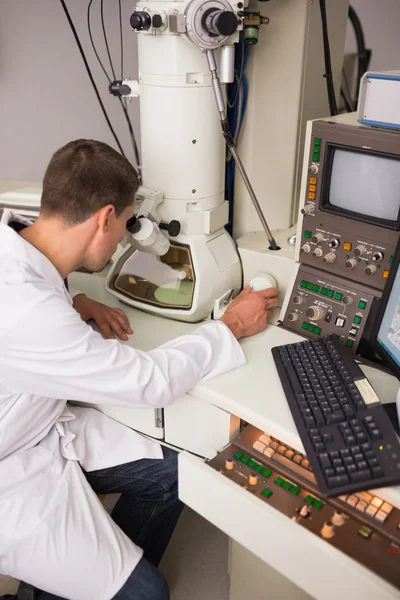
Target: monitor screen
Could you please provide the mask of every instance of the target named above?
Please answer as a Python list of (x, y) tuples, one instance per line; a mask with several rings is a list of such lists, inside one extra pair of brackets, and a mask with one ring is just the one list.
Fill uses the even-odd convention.
[(368, 220), (388, 221), (397, 222), (399, 214), (400, 200), (400, 160), (364, 152), (332, 148), (333, 152), (331, 167), (331, 173), (328, 197), (329, 205), (343, 211), (365, 216)]
[(399, 258), (400, 243), (396, 253), (395, 260), (392, 265), (390, 276), (385, 288), (384, 295), (382, 299), (382, 312), (380, 316), (380, 323), (377, 335), (377, 342), (380, 347), (379, 353), (385, 357), (389, 367), (392, 367), (395, 375), (400, 376), (400, 279)]

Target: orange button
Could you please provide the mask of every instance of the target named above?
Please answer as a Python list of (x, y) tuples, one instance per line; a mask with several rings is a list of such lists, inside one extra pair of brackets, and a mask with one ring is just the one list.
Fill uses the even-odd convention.
[(343, 248), (344, 246), (344, 250), (349, 251), (351, 250), (352, 246), (352, 244), (347, 242), (345, 242)]
[(317, 183), (317, 179), (315, 177), (311, 177), (309, 180), (310, 185), (311, 184), (315, 184)]
[(389, 274), (389, 270), (384, 270), (383, 275), (384, 278), (388, 278)]
[(313, 200), (315, 199), (315, 193), (311, 192), (309, 192), (308, 197), (308, 199)]
[(309, 187), (309, 191), (311, 192), (315, 192), (316, 190), (316, 186), (314, 185), (310, 185)]

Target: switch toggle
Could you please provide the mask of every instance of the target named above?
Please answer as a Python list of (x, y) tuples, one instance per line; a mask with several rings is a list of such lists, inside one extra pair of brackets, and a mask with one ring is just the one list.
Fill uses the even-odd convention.
[(336, 326), (340, 327), (344, 327), (346, 320), (340, 317), (337, 317), (335, 323)]

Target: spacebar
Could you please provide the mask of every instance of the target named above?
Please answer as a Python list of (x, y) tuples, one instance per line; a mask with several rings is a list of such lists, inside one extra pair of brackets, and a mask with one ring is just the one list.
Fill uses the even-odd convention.
[(316, 480), (314, 474), (310, 471), (304, 468), (283, 456), (283, 455), (276, 453), (272, 456), (272, 460), (280, 463), (298, 475), (316, 484)]

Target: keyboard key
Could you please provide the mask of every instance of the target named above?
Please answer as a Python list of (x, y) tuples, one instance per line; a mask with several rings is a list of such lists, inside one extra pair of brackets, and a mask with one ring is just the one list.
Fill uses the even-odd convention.
[(291, 460), (292, 460), (295, 455), (295, 452), (292, 450), (288, 450), (285, 455), (285, 456)]
[(371, 444), (367, 442), (368, 443), (363, 443), (360, 447), (361, 451), (365, 453), (366, 452), (370, 450), (372, 450)]
[(333, 465), (335, 468), (338, 467), (343, 466), (343, 463), (341, 459), (339, 458), (333, 460)]
[(323, 440), (325, 444), (332, 442), (333, 442), (333, 435), (329, 433), (325, 433), (324, 435), (323, 433)]
[(324, 471), (325, 475), (325, 477), (330, 477), (335, 475), (335, 470), (330, 468)]
[(331, 459), (336, 459), (340, 457), (338, 456), (340, 456), (338, 451), (331, 451), (329, 454), (329, 455)]
[(345, 464), (346, 466), (354, 464), (354, 460), (353, 457), (349, 456), (345, 457), (343, 459), (344, 466)]
[(346, 436), (345, 439), (346, 444), (349, 446), (353, 446), (356, 442), (356, 438), (353, 436)]
[(342, 475), (346, 474), (346, 470), (345, 467), (341, 466), (336, 468), (335, 469), (336, 475)]
[(379, 522), (384, 523), (388, 516), (388, 514), (382, 510), (378, 510), (378, 511), (375, 516), (375, 517)]
[(366, 481), (371, 475), (371, 471), (367, 469), (365, 470), (357, 471), (350, 474), (351, 481), (355, 483)]
[(368, 505), (365, 501), (361, 500), (357, 503), (356, 507), (360, 512), (364, 512), (366, 509)]
[(355, 473), (357, 470), (357, 466), (356, 468), (355, 464), (350, 464), (352, 465), (346, 465), (346, 467), (348, 474)]
[(328, 478), (327, 482), (328, 486), (328, 487), (333, 488), (345, 485), (349, 483), (349, 479), (348, 475), (336, 475), (336, 476)]
[(330, 468), (332, 467), (331, 462), (327, 453), (323, 453), (319, 455), (319, 459), (323, 469)]
[(303, 456), (297, 454), (297, 455), (294, 456), (293, 461), (294, 463), (299, 464), (302, 462), (303, 458)]
[(372, 500), (371, 504), (377, 508), (380, 508), (382, 506), (383, 502), (380, 498), (376, 497), (375, 496)]
[(350, 451), (348, 449), (344, 449), (340, 451), (340, 454), (342, 458), (349, 457), (350, 455)]
[(355, 454), (353, 455), (355, 462), (359, 463), (357, 462), (363, 461), (364, 457), (363, 454), (359, 453), (357, 454)]
[(277, 452), (280, 454), (285, 455), (288, 450), (288, 448), (282, 445), (280, 447), (279, 445)]
[(350, 506), (354, 507), (358, 504), (359, 500), (357, 496), (353, 495), (352, 495), (348, 497), (347, 502)]
[(377, 458), (374, 457), (374, 458), (367, 459), (367, 460), (369, 467), (370, 468), (374, 467), (379, 466), (379, 462)]
[(383, 438), (381, 431), (378, 429), (373, 429), (370, 433), (371, 439), (375, 440), (379, 440)]
[(359, 499), (364, 501), (368, 504), (370, 504), (373, 498), (373, 496), (369, 493), (364, 491), (362, 492), (357, 492), (356, 495), (357, 495)]
[(315, 427), (316, 424), (314, 418), (312, 417), (307, 417), (304, 421), (305, 424), (308, 429)]
[(372, 450), (368, 450), (364, 452), (364, 455), (366, 459), (370, 459), (375, 458), (375, 452)]
[(325, 448), (325, 445), (322, 443), (318, 443), (316, 444), (315, 445), (315, 450), (317, 453), (321, 453), (324, 452)]
[(393, 509), (393, 506), (386, 502), (385, 501), (381, 508), (381, 510), (388, 514), (389, 515)]
[(357, 463), (357, 469), (360, 470), (368, 469), (368, 465), (366, 461), (361, 461)]
[(372, 505), (369, 505), (365, 512), (367, 514), (372, 517), (374, 517), (378, 510), (378, 508), (376, 507), (371, 504)]

